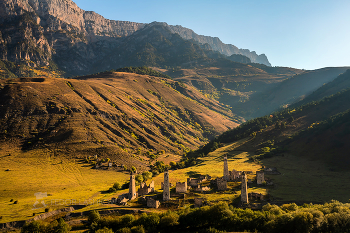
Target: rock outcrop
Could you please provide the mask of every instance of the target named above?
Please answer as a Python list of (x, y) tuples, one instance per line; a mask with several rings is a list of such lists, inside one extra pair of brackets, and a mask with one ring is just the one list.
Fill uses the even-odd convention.
[(243, 55), (249, 58), (252, 62), (264, 64), (268, 66), (271, 66), (265, 54), (258, 55), (255, 51), (251, 51), (247, 49), (240, 49), (235, 46), (231, 44), (225, 44), (219, 39), (220, 38), (201, 35), (196, 34), (193, 30), (180, 26), (181, 25), (172, 26), (168, 25), (169, 28), (172, 32), (177, 33), (183, 38), (186, 39), (192, 39), (196, 41), (201, 44), (209, 44), (214, 51), (217, 51), (225, 55), (230, 56), (233, 54), (238, 54)]
[[(72, 0), (0, 0), (0, 59), (16, 62), (23, 62), (31, 66), (46, 66), (53, 60), (60, 68), (66, 72), (67, 76), (78, 75), (101, 71), (97, 66), (103, 63), (104, 67), (117, 68), (120, 63), (104, 64), (106, 58), (116, 61), (122, 60), (124, 65), (129, 57), (121, 58), (120, 45), (129, 40), (128, 37), (146, 27), (146, 24), (124, 21), (109, 20), (94, 12), (81, 10)], [(253, 62), (270, 65), (265, 55), (258, 55), (252, 51), (239, 49), (233, 45), (228, 45), (221, 42), (219, 38), (198, 35), (191, 30), (180, 26), (172, 26), (162, 23), (155, 22), (147, 25), (161, 24), (169, 29), (169, 33), (177, 33), (182, 38), (198, 44), (202, 49), (217, 51), (225, 55), (239, 54), (247, 57)], [(111, 54), (113, 50), (119, 54)], [(129, 65), (136, 65), (131, 62)]]

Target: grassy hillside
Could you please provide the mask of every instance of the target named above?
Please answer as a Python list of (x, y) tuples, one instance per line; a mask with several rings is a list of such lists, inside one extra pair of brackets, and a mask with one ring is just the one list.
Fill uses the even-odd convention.
[(249, 64), (245, 64), (234, 62), (228, 62), (225, 60), (218, 60), (192, 69), (186, 68), (173, 68), (163, 69), (155, 68), (159, 71), (171, 76), (176, 80), (181, 81), (199, 90), (207, 97), (218, 101), (226, 105), (231, 107), (234, 112), (241, 116), (248, 111), (256, 111), (245, 106), (245, 102), (249, 100), (253, 94), (263, 92), (270, 89), (289, 77), (303, 72), (305, 71), (290, 68), (276, 67), (269, 67), (262, 65), (260, 66), (253, 63)]
[(340, 74), (346, 71), (349, 67), (338, 67), (336, 68), (323, 68), (318, 70), (308, 71), (294, 76), (290, 78), (285, 80), (277, 85), (260, 93), (257, 93), (251, 96), (251, 98), (246, 102), (241, 104), (240, 107), (245, 112), (242, 112), (245, 117), (249, 118), (253, 118), (265, 115), (277, 110), (283, 107), (285, 107), (304, 98), (320, 87), (324, 84), (332, 81)]
[[(318, 155), (314, 158), (330, 164), (331, 164), (330, 158), (332, 156), (334, 164), (338, 164), (338, 168), (345, 167), (348, 162), (347, 156), (340, 152), (341, 148), (345, 146), (347, 131), (348, 111), (350, 108), (350, 104), (348, 100), (350, 97), (350, 90), (348, 89), (326, 98), (320, 101), (314, 102), (295, 108), (289, 108), (282, 111), (248, 121), (235, 128), (224, 133), (212, 141), (196, 152), (197, 154), (210, 152), (221, 143), (230, 143), (250, 136), (253, 140), (250, 148), (260, 155), (260, 159), (268, 157), (288, 151), (293, 151), (304, 156), (311, 157), (312, 154)], [(311, 153), (307, 149), (317, 151), (317, 153)], [(296, 146), (297, 142), (304, 144)], [(314, 141), (319, 138), (318, 144)], [(307, 145), (312, 140), (313, 144)], [(301, 153), (304, 148), (306, 151)], [(323, 148), (319, 151), (317, 148)]]
[(200, 99), (206, 99), (201, 93), (175, 81), (167, 79), (143, 75), (115, 72), (83, 77), (76, 79), (62, 79), (28, 78), (5, 80), (1, 81), (1, 127), (0, 131), (2, 139), (17, 138), (21, 140), (23, 150), (46, 147), (62, 150), (61, 154), (76, 152), (83, 156), (97, 153), (128, 165), (135, 163), (139, 166), (146, 166), (143, 155), (156, 153), (157, 151), (180, 154), (201, 145), (214, 136), (238, 125), (232, 113), (215, 101), (209, 100), (205, 101), (212, 110), (200, 103), (182, 94), (174, 88), (178, 86)]

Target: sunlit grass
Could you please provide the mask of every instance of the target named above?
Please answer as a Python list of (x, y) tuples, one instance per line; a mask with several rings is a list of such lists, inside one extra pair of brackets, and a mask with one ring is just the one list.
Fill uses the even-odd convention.
[[(62, 208), (73, 203), (90, 204), (96, 202), (97, 199), (103, 199), (110, 198), (114, 194), (101, 194), (100, 192), (108, 190), (116, 181), (121, 183), (127, 182), (129, 175), (111, 170), (107, 171), (96, 170), (91, 168), (88, 164), (72, 160), (50, 157), (51, 153), (46, 150), (36, 150), (29, 152), (22, 152), (20, 151), (12, 152), (10, 156), (3, 156), (0, 161), (0, 195), (0, 210), (2, 218), (0, 222), (7, 222), (32, 217), (34, 212), (37, 214), (45, 210), (42, 208), (33, 210), (33, 206), (37, 199), (34, 194), (39, 192), (46, 193), (48, 196), (38, 201), (44, 201), (46, 205), (52, 209)], [(18, 204), (14, 204), (9, 200), (18, 201)], [(5, 170), (10, 169), (10, 171)]]

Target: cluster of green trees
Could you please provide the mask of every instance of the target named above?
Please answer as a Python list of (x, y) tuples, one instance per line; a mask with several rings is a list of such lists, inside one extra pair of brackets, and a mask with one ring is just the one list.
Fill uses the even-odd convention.
[(143, 67), (128, 67), (120, 68), (116, 70), (110, 70), (113, 72), (123, 72), (134, 73), (143, 75), (147, 75), (151, 76), (160, 77), (171, 79), (171, 77), (167, 75), (154, 70), (146, 66), (141, 66)]
[(298, 206), (294, 203), (280, 206), (268, 204), (264, 206), (261, 211), (254, 211), (250, 209), (246, 209), (236, 208), (223, 203), (193, 209), (188, 207), (175, 212), (171, 211), (164, 213), (144, 213), (140, 215), (109, 216), (101, 218), (96, 211), (91, 212), (89, 218), (89, 229), (93, 232), (188, 232), (227, 232), (237, 231), (241, 232), (245, 231), (254, 232), (294, 232), (302, 233), (313, 232), (350, 232), (350, 203), (343, 204), (337, 201), (333, 201), (325, 204), (305, 204), (302, 206)]
[(25, 224), (21, 230), (21, 233), (65, 233), (70, 231), (71, 230), (71, 226), (66, 223), (61, 217), (59, 220), (56, 220), (50, 223), (48, 223), (37, 221), (33, 221), (29, 223)]

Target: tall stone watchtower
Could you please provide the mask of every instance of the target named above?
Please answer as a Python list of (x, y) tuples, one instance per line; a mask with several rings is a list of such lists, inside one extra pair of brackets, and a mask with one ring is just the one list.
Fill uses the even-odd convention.
[(132, 200), (136, 198), (137, 197), (136, 194), (135, 178), (135, 177), (134, 173), (131, 173), (130, 177), (129, 192), (129, 200)]
[(170, 200), (170, 190), (169, 175), (168, 171), (167, 169), (164, 173), (163, 191), (163, 201), (167, 201)]
[(224, 180), (229, 181), (229, 172), (228, 168), (227, 155), (225, 155), (224, 158), (224, 165), (223, 178)]
[(244, 203), (248, 203), (248, 193), (247, 188), (248, 190), (247, 183), (247, 176), (245, 172), (243, 172), (241, 176), (242, 180), (241, 185), (241, 202)]

